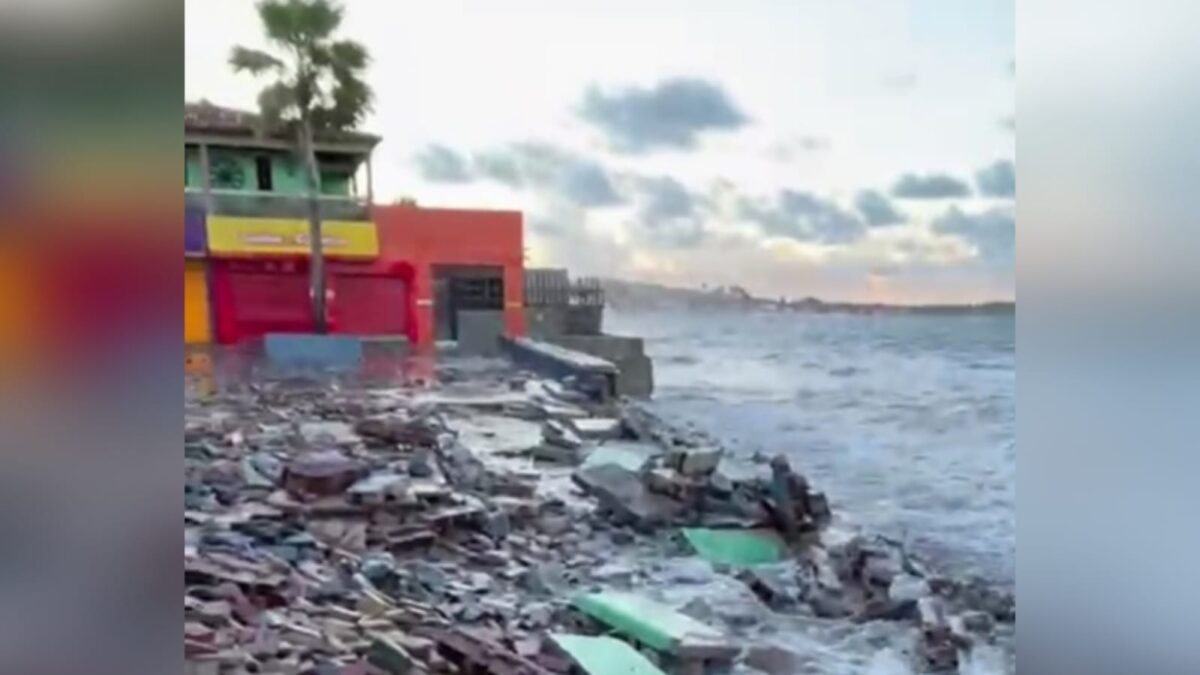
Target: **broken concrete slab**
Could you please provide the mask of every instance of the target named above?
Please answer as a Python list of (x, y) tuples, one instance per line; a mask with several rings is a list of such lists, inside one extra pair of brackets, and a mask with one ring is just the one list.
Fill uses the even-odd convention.
[(685, 538), (700, 557), (711, 563), (741, 567), (745, 567), (778, 562), (784, 558), (787, 548), (776, 531), (764, 529), (743, 530), (735, 529), (721, 529), (687, 528), (682, 531)]
[(604, 625), (653, 649), (685, 659), (710, 659), (717, 660), (732, 659), (741, 649), (718, 631), (690, 617), (643, 596), (624, 592), (606, 591), (578, 596), (572, 603), (578, 610)]
[(663, 672), (629, 644), (611, 637), (598, 637), (564, 634), (551, 634), (550, 639), (581, 670), (589, 675), (663, 675)]
[(584, 491), (596, 497), (602, 510), (613, 515), (620, 522), (625, 522), (641, 529), (648, 530), (670, 522), (683, 512), (685, 506), (679, 502), (649, 491), (638, 474), (615, 464), (605, 464), (575, 471), (571, 479)]
[(615, 439), (620, 436), (622, 427), (621, 422), (618, 418), (585, 418), (570, 421), (572, 426), (581, 438), (591, 440), (604, 440)]
[(328, 450), (306, 453), (289, 462), (284, 470), (283, 479), (285, 488), (292, 494), (321, 497), (341, 494), (361, 478), (364, 473), (364, 467), (361, 462), (337, 450)]
[(647, 443), (627, 441), (611, 441), (599, 445), (590, 452), (582, 464), (582, 468), (589, 468), (609, 464), (614, 464), (633, 472), (642, 472), (660, 452), (659, 448)]

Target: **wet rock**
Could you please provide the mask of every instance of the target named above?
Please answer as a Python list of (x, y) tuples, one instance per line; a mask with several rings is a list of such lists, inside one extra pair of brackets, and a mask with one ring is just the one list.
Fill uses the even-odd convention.
[(412, 561), (407, 566), (407, 570), (412, 573), (416, 580), (434, 592), (443, 592), (450, 581), (448, 574), (439, 567), (430, 563), (422, 561)]
[(968, 611), (959, 616), (964, 628), (969, 631), (982, 634), (990, 634), (994, 628), (995, 622), (993, 615), (982, 611)]
[(627, 564), (619, 562), (611, 562), (592, 569), (591, 575), (594, 579), (605, 582), (615, 584), (626, 584), (630, 582), (634, 573), (633, 567)]
[(540, 517), (537, 524), (538, 530), (545, 535), (552, 537), (559, 537), (571, 530), (573, 526), (573, 520), (570, 516), (562, 514), (547, 514)]
[(716, 469), (721, 460), (723, 452), (717, 448), (671, 448), (667, 453), (665, 460), (666, 464), (685, 476), (691, 477), (706, 476)]
[(434, 471), (431, 464), (430, 452), (426, 449), (422, 448), (418, 448), (409, 460), (407, 464), (407, 471), (409, 475), (415, 478), (427, 478), (434, 475)]
[(771, 566), (762, 565), (742, 570), (737, 577), (748, 585), (751, 591), (770, 608), (777, 611), (788, 609), (796, 605), (800, 594), (790, 570), (783, 566)]
[(697, 597), (691, 600), (680, 608), (680, 612), (704, 623), (710, 623), (715, 615), (711, 606), (704, 598)]
[(887, 597), (894, 601), (915, 601), (931, 593), (928, 583), (923, 579), (904, 573), (894, 576), (888, 588)]
[(395, 558), (388, 552), (372, 552), (363, 556), (358, 568), (363, 576), (376, 585), (381, 585), (391, 578), (395, 573)]
[(303, 454), (289, 463), (284, 472), (284, 486), (292, 494), (307, 496), (331, 496), (341, 494), (361, 478), (364, 473), (364, 467), (360, 462), (339, 451), (331, 450)]
[(676, 501), (651, 492), (643, 485), (638, 474), (611, 464), (607, 464), (576, 471), (571, 477), (579, 487), (596, 498), (602, 511), (613, 516), (617, 522), (630, 525), (647, 531), (671, 521), (683, 511), (683, 505)]
[(746, 651), (742, 661), (746, 666), (770, 675), (789, 675), (800, 672), (800, 657), (792, 651), (773, 645), (751, 645)]
[(808, 604), (814, 615), (821, 618), (832, 619), (848, 618), (854, 614), (853, 609), (843, 594), (829, 589), (821, 588), (813, 592), (808, 599)]
[(542, 433), (544, 441), (548, 445), (563, 448), (570, 450), (578, 450), (582, 448), (583, 442), (579, 436), (571, 427), (564, 423), (556, 420), (549, 420), (542, 426)]
[(550, 625), (554, 611), (553, 607), (549, 603), (539, 602), (526, 605), (520, 612), (520, 619), (526, 626), (536, 629), (541, 629)]
[(415, 663), (413, 658), (404, 648), (388, 637), (377, 637), (372, 643), (367, 654), (367, 660), (372, 666), (392, 675), (405, 675), (413, 670)]
[(509, 536), (512, 530), (511, 520), (508, 513), (500, 508), (483, 514), (481, 521), (481, 528), (485, 534), (493, 540), (497, 541), (502, 540)]

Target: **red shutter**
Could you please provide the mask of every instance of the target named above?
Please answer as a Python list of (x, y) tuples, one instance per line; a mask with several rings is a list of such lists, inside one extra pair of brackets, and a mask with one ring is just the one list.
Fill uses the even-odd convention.
[(408, 287), (402, 278), (378, 275), (358, 275), (340, 274), (334, 276), (331, 284), (334, 290), (333, 302), (330, 308), (332, 331), (336, 333), (362, 335), (402, 335), (406, 333), (408, 324)]

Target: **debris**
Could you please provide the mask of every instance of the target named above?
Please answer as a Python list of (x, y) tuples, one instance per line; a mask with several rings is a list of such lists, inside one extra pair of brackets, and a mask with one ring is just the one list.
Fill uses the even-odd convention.
[(592, 637), (579, 635), (553, 634), (549, 637), (558, 648), (562, 650), (578, 668), (589, 675), (662, 675), (663, 672), (629, 644), (610, 637)]
[(714, 629), (687, 616), (641, 596), (629, 593), (609, 591), (578, 596), (572, 603), (578, 610), (608, 627), (654, 649), (685, 659), (696, 658), (718, 660), (732, 659), (740, 649)]
[(575, 471), (572, 478), (581, 489), (597, 498), (601, 509), (616, 516), (618, 521), (648, 530), (670, 522), (683, 511), (684, 504), (651, 492), (643, 484), (638, 474), (613, 464), (605, 464)]
[(410, 672), (413, 668), (414, 663), (413, 658), (403, 647), (385, 636), (379, 636), (373, 641), (367, 654), (368, 663), (392, 675), (403, 675)]
[(285, 488), (294, 495), (319, 497), (337, 495), (343, 493), (360, 478), (363, 472), (363, 466), (357, 461), (336, 450), (306, 453), (289, 463), (284, 471), (283, 477)]
[(683, 535), (699, 556), (710, 563), (744, 567), (777, 562), (783, 559), (786, 547), (776, 532), (769, 530), (740, 530), (689, 528), (683, 530)]

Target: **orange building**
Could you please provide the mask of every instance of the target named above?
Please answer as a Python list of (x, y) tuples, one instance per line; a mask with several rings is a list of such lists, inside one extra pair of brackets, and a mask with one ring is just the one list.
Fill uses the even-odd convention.
[(402, 271), (411, 280), (408, 337), (413, 344), (427, 348), (437, 340), (488, 341), (495, 331), (511, 336), (524, 335), (523, 268), (524, 253), (522, 213), (513, 211), (420, 208), (408, 205), (375, 206), (370, 217), (379, 229), (380, 254), (376, 264), (396, 273)]

